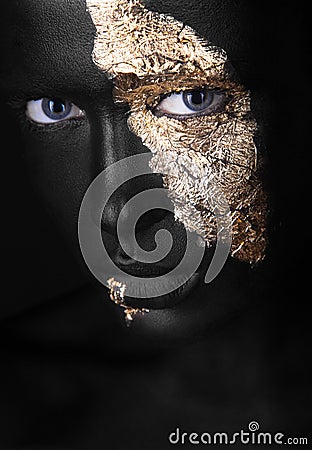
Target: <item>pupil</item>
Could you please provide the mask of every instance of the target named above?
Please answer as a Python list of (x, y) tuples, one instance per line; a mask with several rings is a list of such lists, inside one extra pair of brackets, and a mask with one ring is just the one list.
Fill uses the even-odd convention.
[(57, 100), (51, 100), (49, 106), (52, 113), (56, 114), (60, 114), (64, 112), (66, 108), (65, 104), (60, 100), (56, 99)]
[(72, 109), (72, 104), (66, 100), (64, 100), (57, 98), (44, 98), (42, 102), (42, 109), (45, 115), (49, 118), (53, 120), (59, 120), (64, 119), (68, 117)]
[(191, 103), (192, 103), (196, 105), (200, 105), (200, 104), (204, 103), (205, 99), (205, 93), (202, 91), (197, 91), (193, 93), (192, 92)]

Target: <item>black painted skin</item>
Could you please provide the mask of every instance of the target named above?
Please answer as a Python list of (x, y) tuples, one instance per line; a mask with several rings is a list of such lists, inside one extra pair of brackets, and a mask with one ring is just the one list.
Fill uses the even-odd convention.
[[(148, 151), (139, 139), (128, 130), (126, 108), (115, 107), (112, 97), (112, 84), (94, 64), (91, 56), (95, 31), (90, 17), (83, 2), (46, 2), (23, 1), (16, 9), (14, 1), (9, 8), (11, 12), (10, 29), (5, 38), (7, 60), (4, 66), (5, 75), (9, 78), (4, 83), (7, 97), (15, 102), (15, 111), (21, 130), (25, 153), (31, 179), (52, 216), (56, 221), (84, 271), (88, 271), (81, 257), (78, 243), (77, 226), (79, 208), (84, 194), (91, 182), (104, 168), (125, 157)], [(169, 337), (197, 334), (216, 320), (239, 309), (243, 300), (251, 301), (252, 295), (249, 284), (251, 271), (248, 265), (230, 260), (219, 278), (210, 285), (192, 292), (188, 301), (172, 309), (154, 311), (134, 324), (133, 330), (143, 327), (144, 332)], [(209, 3), (204, 7), (204, 15), (208, 18), (203, 24), (201, 19), (203, 12), (195, 3), (181, 7), (169, 2), (153, 3), (153, 7), (175, 16), (218, 45), (227, 50), (234, 60), (241, 61), (248, 51), (245, 37), (248, 26), (244, 3), (234, 5), (232, 13), (223, 19), (227, 22), (221, 27), (225, 5)], [(25, 101), (44, 97), (60, 98), (70, 100), (86, 112), (86, 120), (71, 120), (55, 126), (42, 126), (30, 123), (25, 117)], [(123, 190), (119, 190), (103, 214), (103, 237), (115, 263), (129, 265), (129, 261), (120, 251), (116, 234), (116, 221), (120, 210), (128, 198), (144, 188), (162, 186), (160, 177), (150, 176), (144, 179), (130, 181)], [(161, 227), (171, 231), (175, 244), (173, 250), (163, 264), (167, 268), (174, 268), (183, 252), (184, 230), (180, 224), (174, 222), (171, 214), (157, 211), (146, 216), (140, 227), (137, 239), (144, 248), (149, 249), (154, 241), (155, 232)], [(99, 285), (99, 298), (108, 296), (105, 288)], [(120, 313), (116, 307), (115, 315)], [(235, 48), (240, 50), (235, 54)]]
[[(112, 98), (112, 84), (94, 64), (91, 56), (95, 30), (83, 0), (7, 1), (1, 3), (1, 57), (0, 86), (3, 118), (3, 135), (9, 135), (14, 151), (8, 158), (14, 159), (19, 180), (15, 186), (14, 200), (29, 188), (22, 167), (27, 167), (27, 176), (39, 198), (29, 197), (36, 206), (20, 207), (34, 228), (39, 220), (49, 229), (42, 235), (51, 242), (43, 242), (43, 252), (34, 243), (35, 254), (52, 261), (46, 265), (30, 252), (26, 276), (34, 280), (33, 272), (39, 274), (24, 298), (15, 303), (5, 299), (3, 336), (12, 343), (8, 355), (13, 354), (19, 376), (9, 355), (6, 360), (11, 381), (5, 414), (8, 426), (2, 438), (4, 445), (25, 445), (42, 450), (48, 444), (60, 447), (97, 449), (108, 443), (108, 448), (126, 448), (127, 436), (136, 448), (166, 448), (167, 435), (179, 424), (207, 431), (226, 425), (238, 430), (252, 420), (264, 421), (275, 429), (291, 423), (291, 417), (272, 421), (269, 412), (271, 407), (281, 414), (282, 404), (269, 400), (282, 367), (277, 361), (272, 383), (263, 382), (273, 354), (267, 352), (269, 339), (263, 329), (272, 334), (274, 320), (264, 314), (269, 303), (272, 316), (281, 312), (273, 302), (286, 272), (277, 265), (276, 255), (285, 248), (280, 242), (287, 234), (279, 232), (279, 240), (276, 244), (274, 230), (281, 220), (274, 201), (278, 199), (287, 183), (280, 187), (274, 173), (280, 167), (276, 134), (269, 131), (280, 126), (276, 103), (284, 97), (275, 92), (277, 82), (288, 88), (287, 82), (278, 80), (280, 64), (273, 49), (283, 44), (275, 29), (278, 12), (262, 2), (230, 1), (148, 1), (148, 8), (168, 14), (189, 25), (200, 34), (226, 50), (239, 77), (252, 94), (254, 112), (260, 125), (258, 147), (266, 162), (265, 179), (274, 215), (269, 228), (271, 239), (266, 261), (257, 269), (230, 259), (217, 279), (209, 285), (199, 285), (184, 301), (172, 308), (153, 311), (141, 320), (136, 320), (129, 330), (125, 328), (120, 310), (108, 301), (108, 291), (93, 279), (80, 254), (77, 232), (78, 213), (83, 196), (90, 183), (104, 168), (127, 156), (149, 151), (126, 127), (127, 108), (116, 107)], [(63, 98), (73, 102), (86, 112), (86, 118), (48, 127), (32, 124), (25, 116), (26, 101), (44, 97)], [(155, 175), (142, 180), (131, 182), (113, 198), (103, 217), (103, 238), (117, 264), (130, 264), (120, 250), (115, 233), (117, 214), (130, 196), (147, 187), (161, 186), (161, 179)], [(172, 215), (157, 211), (145, 217), (140, 226), (138, 240), (147, 250), (158, 228), (168, 228), (172, 233), (176, 248), (165, 261), (167, 268), (174, 267), (183, 250), (184, 229), (172, 221)], [(139, 406), (123, 402), (124, 383), (131, 385)], [(47, 286), (41, 265), (63, 275)], [(26, 368), (29, 354), (35, 359), (30, 374), (40, 388), (30, 389)], [(124, 438), (119, 435), (120, 425), (116, 417), (133, 419), (123, 426)], [(268, 150), (273, 144), (277, 152), (273, 156)], [(37, 366), (42, 359), (47, 371)], [(24, 413), (31, 402), (31, 414)], [(242, 363), (235, 363), (242, 352)], [(66, 357), (71, 361), (66, 372)], [(65, 251), (59, 241), (65, 243)]]

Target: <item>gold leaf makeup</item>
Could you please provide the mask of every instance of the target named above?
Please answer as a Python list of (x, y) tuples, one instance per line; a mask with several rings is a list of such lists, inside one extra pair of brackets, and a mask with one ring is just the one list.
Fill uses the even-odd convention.
[[(249, 92), (235, 80), (225, 51), (204, 40), (193, 30), (169, 16), (149, 11), (139, 0), (87, 0), (87, 6), (97, 30), (93, 54), (94, 62), (113, 79), (115, 87), (115, 101), (130, 104), (131, 112), (128, 123), (130, 128), (153, 153), (151, 169), (164, 174), (164, 181), (175, 207), (175, 215), (187, 228), (201, 234), (209, 246), (218, 238), (213, 204), (219, 203), (216, 197), (212, 203), (215, 185), (221, 189), (230, 207), (232, 223), (232, 256), (253, 264), (263, 259), (267, 242), (266, 231), (267, 200), (260, 177), (262, 163), (257, 156), (257, 149), (254, 142), (257, 125), (251, 111)], [(217, 108), (184, 116), (171, 114), (161, 107), (164, 98), (171, 94), (201, 92), (205, 89), (222, 99)]]

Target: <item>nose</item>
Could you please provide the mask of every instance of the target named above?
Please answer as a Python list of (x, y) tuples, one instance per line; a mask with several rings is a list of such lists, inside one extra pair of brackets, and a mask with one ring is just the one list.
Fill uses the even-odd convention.
[[(96, 169), (98, 173), (110, 166), (110, 176), (107, 182), (116, 181), (116, 177), (120, 177), (120, 173), (115, 175), (114, 166), (116, 162), (133, 155), (150, 152), (143, 144), (140, 138), (133, 134), (129, 129), (127, 121), (129, 111), (125, 108), (120, 108), (113, 104), (110, 108), (106, 108), (97, 120), (97, 126), (93, 128), (93, 147), (95, 155)], [(163, 187), (161, 175), (151, 173), (140, 177), (131, 178), (125, 183), (120, 186), (113, 194), (105, 206), (102, 216), (102, 230), (115, 237), (117, 233), (117, 223), (118, 219), (124, 222), (128, 220), (131, 215), (131, 211), (127, 204), (130, 199), (137, 194), (148, 189), (159, 188)], [(137, 224), (137, 231), (146, 230), (152, 225), (162, 220), (166, 214), (166, 210), (156, 209), (148, 212), (141, 217)], [(128, 176), (125, 171), (123, 178), (127, 180)], [(128, 166), (130, 172), (131, 159)]]

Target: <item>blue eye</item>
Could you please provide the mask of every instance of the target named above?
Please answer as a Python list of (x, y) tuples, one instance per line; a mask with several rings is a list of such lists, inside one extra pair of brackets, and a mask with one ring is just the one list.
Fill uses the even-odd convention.
[(29, 118), (35, 122), (43, 124), (49, 124), (80, 117), (84, 117), (84, 113), (79, 107), (72, 103), (66, 100), (59, 98), (43, 98), (38, 100), (32, 100), (27, 103), (26, 113)]
[(42, 109), (44, 113), (45, 113), (47, 117), (53, 120), (58, 120), (65, 119), (70, 113), (72, 109), (72, 104), (66, 100), (64, 101), (60, 99), (51, 99), (45, 98), (42, 102)]
[(206, 90), (199, 90), (195, 91), (189, 92), (184, 92), (183, 95), (183, 101), (185, 105), (193, 111), (195, 112), (202, 111), (209, 107), (212, 103), (214, 99), (214, 95), (215, 94), (210, 91)]
[(190, 116), (198, 116), (207, 115), (219, 112), (224, 109), (226, 102), (226, 96), (224, 92), (211, 90), (205, 88), (177, 93), (172, 93), (161, 101), (157, 106), (154, 111), (157, 116), (161, 116), (165, 115), (169, 117), (177, 117), (180, 119)]

